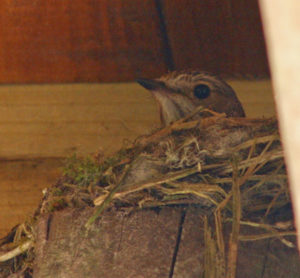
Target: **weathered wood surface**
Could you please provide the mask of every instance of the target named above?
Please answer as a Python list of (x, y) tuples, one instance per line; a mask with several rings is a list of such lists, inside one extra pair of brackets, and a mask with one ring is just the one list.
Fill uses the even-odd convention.
[[(126, 216), (123, 212), (106, 212), (88, 233), (83, 227), (93, 210), (66, 210), (55, 213), (49, 221), (46, 216), (39, 220), (37, 232), (38, 238), (36, 245), (36, 258), (34, 270), (34, 277), (112, 277), (174, 277), (182, 277), (191, 278), (202, 277), (204, 272), (204, 266), (203, 212), (200, 208), (188, 208), (182, 228), (182, 232), (178, 250), (176, 252), (176, 243), (178, 239), (178, 233), (182, 215), (180, 209), (170, 208), (165, 208), (158, 212), (147, 210), (139, 211)], [(277, 239), (241, 243), (239, 249), (239, 257), (236, 278), (282, 277), (289, 278), (299, 277), (300, 273), (299, 257), (296, 249), (287, 248)]]

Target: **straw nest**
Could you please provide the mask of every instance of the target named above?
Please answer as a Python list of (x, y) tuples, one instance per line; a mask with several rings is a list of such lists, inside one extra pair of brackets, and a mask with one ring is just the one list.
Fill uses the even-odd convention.
[[(105, 209), (117, 208), (131, 211), (148, 208), (160, 208), (166, 206), (197, 206), (203, 208), (205, 228), (205, 242), (207, 247), (205, 267), (209, 269), (216, 262), (214, 258), (218, 257), (218, 264), (223, 265), (228, 262), (228, 269), (233, 271), (236, 263), (238, 241), (244, 240), (257, 240), (272, 237), (276, 237), (286, 245), (294, 247), (293, 243), (286, 236), (295, 235), (293, 224), (286, 172), (276, 119), (227, 118), (223, 115), (204, 109), (198, 109), (195, 113), (147, 136), (139, 138), (130, 146), (107, 158), (100, 154), (86, 158), (79, 158), (73, 156), (67, 160), (63, 176), (54, 186), (44, 190), (44, 197), (31, 223), (25, 223), (17, 227), (10, 235), (10, 239), (2, 242), (2, 250), (6, 250), (0, 258), (2, 262), (16, 257), (27, 250), (27, 255), (22, 255), (18, 262), (27, 257), (27, 263), (20, 263), (17, 268), (30, 269), (30, 263), (34, 255), (34, 235), (33, 231), (34, 221), (39, 215), (68, 207), (76, 207), (95, 206), (95, 213), (86, 224), (87, 229)], [(223, 227), (224, 223), (231, 223), (231, 237), (228, 245), (224, 243)], [(252, 234), (243, 234), (243, 226), (253, 227), (256, 231)], [(201, 120), (194, 120), (196, 113), (201, 115)]]

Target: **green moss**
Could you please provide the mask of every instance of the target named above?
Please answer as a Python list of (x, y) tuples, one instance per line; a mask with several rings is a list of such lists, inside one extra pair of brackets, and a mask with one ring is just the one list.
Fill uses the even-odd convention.
[(94, 158), (90, 156), (84, 157), (78, 157), (75, 153), (67, 159), (63, 171), (63, 175), (71, 179), (73, 184), (85, 187), (91, 184), (94, 184), (102, 180), (105, 184), (105, 179), (104, 175), (107, 170), (111, 167), (113, 167), (119, 163), (126, 155), (126, 150), (121, 150), (113, 156), (109, 157), (102, 161), (98, 161)]
[(64, 175), (71, 179), (74, 184), (81, 186), (86, 186), (100, 178), (101, 174), (103, 173), (103, 169), (102, 165), (97, 164), (91, 157), (80, 158), (75, 154), (71, 155), (66, 161), (63, 171)]
[(53, 191), (52, 192), (54, 196), (62, 196), (63, 195), (63, 191), (59, 188), (53, 188)]

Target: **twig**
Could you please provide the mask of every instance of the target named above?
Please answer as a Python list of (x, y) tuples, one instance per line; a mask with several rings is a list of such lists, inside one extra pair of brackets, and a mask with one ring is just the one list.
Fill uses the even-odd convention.
[(0, 256), (0, 262), (4, 262), (9, 260), (23, 253), (29, 249), (33, 246), (33, 240), (28, 240), (23, 243), (22, 243), (14, 249)]
[(222, 265), (222, 269), (224, 269), (226, 268), (225, 247), (224, 238), (222, 224), (222, 219), (221, 212), (220, 210), (216, 210), (214, 213), (215, 225), (216, 233), (216, 237), (218, 249), (220, 256), (220, 264)]
[(233, 202), (233, 209), (232, 207), (233, 215), (232, 217), (233, 221), (232, 226), (232, 230), (229, 242), (228, 261), (227, 275), (225, 276), (228, 278), (234, 278), (235, 276), (237, 264), (238, 247), (240, 227), (241, 210), (240, 189), (241, 181), (239, 177), (238, 179), (238, 168), (237, 163), (235, 160), (232, 165), (233, 167), (233, 184), (232, 188)]
[(292, 236), (296, 236), (297, 234), (297, 232), (295, 231), (283, 231), (285, 232), (267, 233), (256, 235), (239, 235), (239, 240), (244, 241), (253, 241), (265, 239), (275, 237)]

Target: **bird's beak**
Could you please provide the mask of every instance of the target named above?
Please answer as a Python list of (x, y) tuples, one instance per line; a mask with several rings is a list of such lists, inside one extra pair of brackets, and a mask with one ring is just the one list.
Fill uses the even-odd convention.
[(167, 87), (163, 81), (155, 79), (137, 79), (136, 81), (142, 86), (146, 89), (150, 91), (155, 98), (158, 104), (160, 113), (161, 122), (163, 126), (165, 126), (181, 118), (185, 115), (186, 107), (182, 104), (184, 106), (182, 110), (180, 103), (188, 102), (187, 106), (191, 106), (190, 100), (182, 95), (178, 94), (171, 89)]
[(153, 79), (146, 79), (141, 78), (136, 80), (137, 84), (138, 83), (146, 89), (152, 91), (160, 90), (165, 89), (166, 89), (165, 83), (161, 81)]

